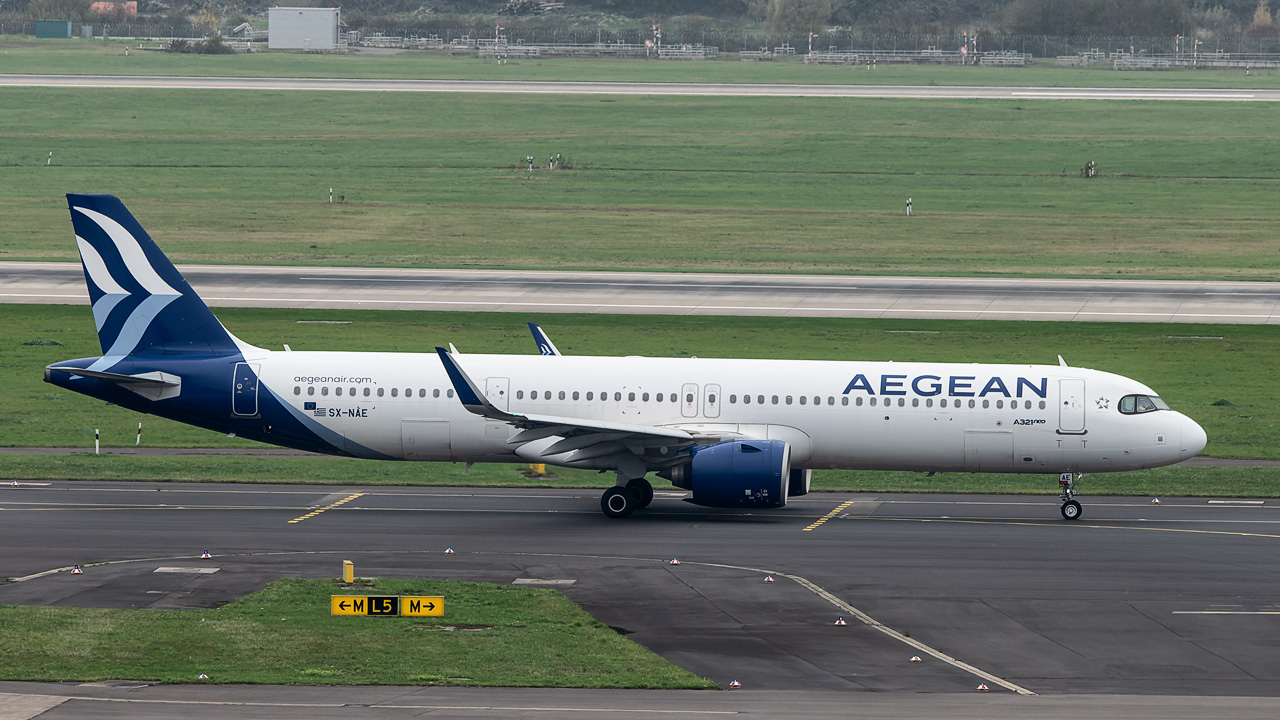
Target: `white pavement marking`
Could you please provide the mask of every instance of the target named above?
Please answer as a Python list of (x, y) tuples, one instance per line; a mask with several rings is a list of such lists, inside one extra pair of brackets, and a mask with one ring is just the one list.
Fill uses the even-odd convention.
[(12, 693), (0, 693), (0, 717), (4, 720), (27, 720), (34, 718), (67, 701), (69, 698), (44, 695), (16, 694)]

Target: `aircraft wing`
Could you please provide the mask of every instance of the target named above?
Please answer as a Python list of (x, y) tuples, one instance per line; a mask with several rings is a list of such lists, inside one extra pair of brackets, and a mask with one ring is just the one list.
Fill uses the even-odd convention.
[(572, 466), (626, 468), (642, 477), (644, 465), (640, 458), (656, 457), (662, 460), (675, 460), (679, 450), (708, 440), (686, 430), (561, 416), (513, 413), (502, 410), (492, 405), (449, 352), (438, 346), (436, 349), (461, 403), (470, 412), (494, 420), (506, 422), (521, 430), (507, 441), (521, 446), (516, 453), (535, 462), (548, 462)]

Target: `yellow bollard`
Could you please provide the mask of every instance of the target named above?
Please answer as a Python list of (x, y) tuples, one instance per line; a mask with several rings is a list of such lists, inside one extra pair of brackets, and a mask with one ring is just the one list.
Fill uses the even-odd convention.
[(354, 565), (352, 561), (343, 560), (343, 572), (342, 576), (345, 583), (350, 584), (354, 582)]
[(546, 475), (546, 465), (542, 463), (538, 464), (530, 464), (529, 466), (531, 470), (538, 475)]

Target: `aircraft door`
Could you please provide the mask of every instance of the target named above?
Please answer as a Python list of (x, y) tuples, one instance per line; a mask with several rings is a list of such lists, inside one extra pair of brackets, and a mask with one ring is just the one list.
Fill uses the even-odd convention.
[(717, 418), (721, 412), (719, 411), (721, 400), (721, 387), (717, 384), (708, 384), (703, 386), (703, 413), (706, 418)]
[(699, 408), (699, 388), (697, 384), (693, 383), (686, 383), (682, 386), (681, 395), (681, 406), (682, 416), (687, 417), (697, 417)]
[(509, 378), (491, 377), (486, 379), (486, 396), (490, 403), (500, 410), (505, 412), (509, 410)]
[(260, 365), (241, 362), (236, 364), (233, 377), (232, 390), (232, 408), (234, 416), (256, 416), (258, 412), (258, 373)]
[(1085, 383), (1083, 379), (1060, 379), (1059, 384), (1059, 434), (1085, 434), (1086, 430), (1085, 413)]
[(452, 460), (450, 423), (445, 419), (415, 418), (404, 418), (402, 422), (402, 455), (405, 460), (422, 460), (445, 461)]

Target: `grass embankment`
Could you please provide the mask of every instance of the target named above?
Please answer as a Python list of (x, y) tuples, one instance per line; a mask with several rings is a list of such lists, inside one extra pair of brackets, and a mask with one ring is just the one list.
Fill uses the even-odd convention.
[[(804, 319), (558, 315), (548, 327), (561, 350), (570, 354), (746, 357), (1032, 363), (1053, 364), (1060, 352), (1074, 365), (1111, 371), (1143, 381), (1206, 428), (1209, 436), (1208, 456), (1279, 459), (1280, 385), (1272, 373), (1262, 372), (1280, 352), (1280, 327), (1247, 325), (1178, 327), (1156, 324), (962, 322), (934, 320)], [(144, 445), (155, 447), (262, 447), (253, 443), (106, 405), (42, 383), (42, 367), (56, 361), (100, 353), (87, 307), (9, 305), (0, 332), (0, 366), (12, 380), (0, 420), (0, 445), (92, 448), (93, 429), (102, 429), (104, 447), (133, 447), (137, 422), (144, 422)], [(554, 469), (555, 478), (524, 478), (518, 465), (477, 465), (464, 476), (460, 465), (374, 462), (335, 458), (140, 458), (83, 456), (45, 457), (0, 455), (0, 480), (59, 478), (363, 484), (458, 484), (598, 487), (612, 482), (611, 476)], [(324, 310), (222, 309), (218, 315), (240, 338), (269, 348), (288, 343), (296, 350), (316, 349), (421, 352), (452, 342), (465, 352), (533, 353), (532, 341), (522, 325), (526, 317), (501, 314)], [(1278, 471), (1235, 468), (1171, 468), (1152, 472), (1090, 477), (1090, 493), (1213, 495), (1276, 495)], [(845, 491), (1048, 492), (1055, 488), (1042, 477), (944, 475), (929, 479), (909, 473), (816, 472), (816, 489)], [(298, 323), (318, 319), (347, 321), (345, 325)], [(929, 333), (900, 333), (891, 330), (925, 330)]]
[[(710, 688), (716, 685), (676, 667), (596, 621), (562, 595), (551, 590), (436, 581), (376, 579), (349, 589), (332, 580), (284, 579), (261, 591), (212, 610), (143, 610), (0, 606), (0, 680), (96, 681), (106, 679), (143, 679), (174, 683), (350, 684), (666, 688)], [(331, 617), (330, 595), (341, 595), (421, 595), (445, 597), (445, 617)]]
[[(1015, 100), (1002, 101), (570, 96), (5, 88), (0, 110), (0, 259), (75, 260), (63, 194), (69, 190), (120, 194), (175, 262), (472, 267), (655, 269), (711, 271), (1274, 279), (1280, 267), (1272, 242), (1279, 215), (1280, 155), (1263, 151), (1278, 139), (1270, 104)], [(569, 160), (570, 169), (527, 173), (515, 167), (528, 154), (542, 163), (559, 153)], [(1089, 181), (1077, 176), (1088, 159), (1097, 162), (1103, 176)], [(915, 218), (903, 216), (907, 197), (914, 199)], [(330, 187), (343, 204), (326, 204)]]
[[(215, 56), (123, 51), (138, 45), (138, 41), (42, 40), (21, 36), (0, 36), (0, 54), (4, 55), (5, 72), (31, 74), (70, 74), (280, 77), (557, 81), (675, 82), (823, 84), (940, 85), (1080, 87), (1151, 87), (1274, 88), (1280, 86), (1280, 73), (1256, 70), (1134, 73), (1113, 71), (1109, 62), (1086, 68), (1055, 68), (1053, 58), (1041, 58), (1030, 68), (1012, 68), (937, 66), (831, 66), (803, 64), (801, 56), (760, 63), (740, 63), (736, 52), (724, 53), (719, 59), (701, 62), (575, 58), (512, 59), (500, 64), (495, 60), (451, 56), (447, 51), (410, 51), (394, 54), (315, 55), (296, 52), (276, 52)], [(995, 48), (1044, 56), (1044, 47), (1028, 43)], [(911, 50), (920, 48), (905, 45), (888, 49)]]

